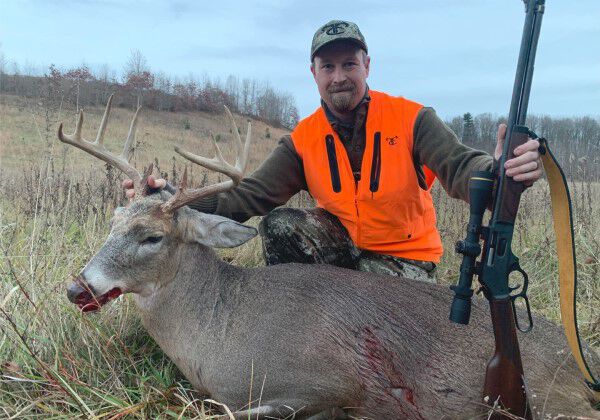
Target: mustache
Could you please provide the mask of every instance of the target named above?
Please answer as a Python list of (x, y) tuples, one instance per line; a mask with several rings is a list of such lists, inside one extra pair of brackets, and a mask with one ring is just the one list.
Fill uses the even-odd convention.
[(355, 88), (354, 84), (350, 83), (345, 83), (341, 85), (335, 85), (328, 88), (328, 93), (336, 93), (349, 91), (353, 91)]

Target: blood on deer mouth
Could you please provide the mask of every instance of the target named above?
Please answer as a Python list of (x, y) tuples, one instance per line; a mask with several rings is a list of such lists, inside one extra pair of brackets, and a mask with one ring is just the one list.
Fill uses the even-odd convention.
[(89, 290), (83, 290), (73, 301), (79, 308), (83, 312), (88, 312), (95, 311), (110, 301), (115, 299), (123, 293), (120, 288), (116, 287), (101, 295), (97, 296), (92, 295)]

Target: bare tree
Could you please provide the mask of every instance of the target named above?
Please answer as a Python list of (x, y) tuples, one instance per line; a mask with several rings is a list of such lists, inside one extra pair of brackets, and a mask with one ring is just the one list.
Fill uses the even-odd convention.
[(245, 78), (242, 82), (241, 99), (241, 112), (245, 114), (251, 114), (251, 108), (250, 103), (251, 105), (250, 92), (250, 86), (251, 82), (250, 79)]
[(173, 88), (173, 84), (168, 76), (163, 72), (158, 72), (155, 78), (155, 86), (158, 91), (157, 96), (157, 107), (159, 111), (169, 108), (168, 103), (168, 98), (172, 93)]
[(13, 79), (14, 83), (13, 86), (13, 90), (14, 94), (19, 95), (23, 94), (22, 89), (22, 80), (20, 68), (19, 64), (15, 61), (13, 61), (11, 66), (12, 68), (12, 74), (14, 75)]
[(125, 66), (125, 72), (124, 70), (125, 75), (133, 74), (138, 75), (145, 71), (149, 71), (149, 68), (146, 57), (138, 50), (132, 50), (129, 58)]
[(74, 85), (76, 96), (76, 111), (79, 111), (79, 106), (80, 92), (82, 85), (89, 81), (93, 80), (93, 76), (89, 69), (87, 65), (84, 64), (79, 67), (71, 69), (64, 74), (64, 76), (66, 79), (71, 81)]
[(479, 148), (485, 148), (485, 150), (489, 151), (495, 147), (496, 134), (497, 130), (498, 124), (495, 118), (489, 113), (479, 114), (475, 119), (475, 124), (478, 129)]
[(117, 78), (115, 70), (111, 69), (108, 64), (104, 63), (105, 64), (100, 65), (95, 73), (95, 77), (99, 84), (98, 89), (95, 90), (95, 103), (103, 103), (107, 101), (110, 95), (112, 90), (112, 86), (117, 83)]
[(141, 106), (144, 92), (153, 87), (154, 83), (154, 77), (150, 71), (147, 60), (139, 50), (132, 50), (125, 68), (125, 85), (136, 93), (137, 99), (137, 107)]
[(5, 80), (6, 69), (7, 65), (7, 61), (4, 53), (1, 48), (2, 48), (2, 44), (0, 42), (0, 91), (2, 91)]
[(238, 78), (232, 75), (229, 75), (226, 82), (226, 92), (229, 97), (230, 107), (238, 113), (240, 109), (240, 104), (239, 83)]

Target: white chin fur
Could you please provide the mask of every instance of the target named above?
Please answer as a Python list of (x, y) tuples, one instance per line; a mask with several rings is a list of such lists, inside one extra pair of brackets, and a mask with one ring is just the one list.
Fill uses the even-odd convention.
[(82, 273), (85, 280), (90, 287), (94, 290), (97, 295), (101, 295), (106, 293), (113, 288), (118, 287), (124, 292), (122, 285), (120, 285), (120, 282), (116, 282), (107, 278), (104, 274), (101, 269), (91, 266), (93, 267), (86, 267)]

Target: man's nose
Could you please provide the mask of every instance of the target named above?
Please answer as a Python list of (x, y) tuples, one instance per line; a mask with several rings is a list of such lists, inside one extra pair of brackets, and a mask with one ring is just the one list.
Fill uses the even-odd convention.
[(337, 67), (334, 69), (333, 76), (333, 82), (336, 83), (340, 83), (345, 81), (347, 76), (341, 67)]

